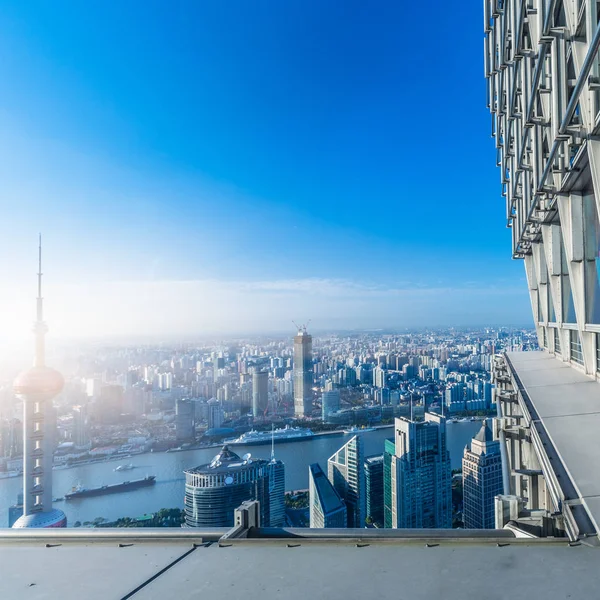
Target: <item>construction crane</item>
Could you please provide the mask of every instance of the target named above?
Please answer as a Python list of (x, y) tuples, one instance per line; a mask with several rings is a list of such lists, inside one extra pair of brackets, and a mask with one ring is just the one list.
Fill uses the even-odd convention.
[(294, 321), (292, 319), (292, 322), (296, 327), (299, 332), (302, 331), (305, 333), (306, 333), (308, 325), (309, 325), (312, 320), (313, 319), (309, 319), (307, 323), (300, 326)]

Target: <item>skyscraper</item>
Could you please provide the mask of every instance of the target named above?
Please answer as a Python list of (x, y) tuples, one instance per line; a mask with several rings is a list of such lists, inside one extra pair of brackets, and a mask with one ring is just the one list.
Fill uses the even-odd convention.
[[(425, 413), (425, 421), (418, 422), (403, 418), (395, 418), (395, 431), (394, 454), (389, 456), (384, 467), (385, 518), (387, 527), (398, 528), (450, 528), (452, 523), (451, 480), (451, 470), (449, 454), (446, 445), (446, 423), (444, 417), (431, 413)], [(386, 454), (391, 449), (386, 443)]]
[(41, 238), (40, 236), (39, 254), (37, 316), (34, 326), (35, 342), (35, 351), (34, 366), (18, 376), (14, 383), (14, 392), (23, 400), (24, 454), (23, 477), (23, 515), (13, 524), (14, 528), (35, 528), (66, 527), (66, 517), (62, 510), (52, 508), (52, 471), (55, 440), (56, 423), (52, 400), (63, 388), (63, 377), (55, 370), (45, 365), (45, 335), (48, 330), (43, 318), (42, 282), (41, 261)]
[(176, 435), (176, 441), (188, 441), (194, 439), (194, 407), (190, 399), (178, 399), (176, 402), (176, 415), (175, 419)]
[(394, 507), (396, 500), (396, 494), (392, 492), (392, 460), (395, 455), (395, 442), (394, 438), (389, 438), (384, 441), (383, 466), (383, 498), (384, 528), (392, 528), (392, 516)]
[(124, 405), (124, 389), (121, 385), (106, 384), (101, 386), (99, 398), (94, 403), (94, 410), (95, 416), (101, 423), (111, 424), (118, 421), (123, 411)]
[(297, 416), (310, 416), (312, 409), (312, 392), (313, 378), (312, 355), (312, 336), (308, 334), (305, 326), (300, 329), (294, 339), (294, 363), (293, 367), (294, 385), (294, 411)]
[(495, 525), (495, 513), (494, 500), (495, 496), (503, 494), (502, 465), (499, 441), (493, 439), (493, 433), (486, 419), (477, 435), (471, 441), (470, 447), (465, 447), (462, 464), (463, 482), (463, 521), (466, 529), (493, 529)]
[(272, 438), (271, 457), (268, 468), (269, 478), (270, 525), (272, 527), (283, 527), (285, 524), (285, 467), (283, 462), (275, 458), (274, 443)]
[(377, 455), (366, 457), (364, 462), (365, 484), (365, 519), (371, 521), (379, 526), (383, 526), (383, 498), (384, 494), (383, 475), (383, 455)]
[(345, 528), (347, 525), (347, 516), (346, 507), (343, 501), (333, 486), (328, 479), (318, 463), (314, 463), (309, 466), (309, 493), (310, 515), (310, 528)]
[(252, 381), (252, 411), (254, 417), (264, 417), (268, 409), (268, 371), (256, 368), (253, 370)]
[(220, 402), (215, 398), (213, 398), (207, 401), (208, 409), (208, 425), (209, 429), (213, 429), (220, 428), (223, 422), (224, 416), (222, 407)]
[(365, 526), (365, 486), (363, 445), (360, 436), (355, 435), (335, 453), (328, 460), (328, 478), (339, 495), (345, 502), (347, 514), (347, 528), (360, 528)]
[(339, 410), (340, 406), (340, 394), (339, 390), (332, 390), (328, 391), (324, 391), (322, 394), (322, 420), (325, 422), (330, 414)]
[(87, 410), (87, 405), (79, 405), (73, 407), (73, 429), (72, 440), (77, 449), (84, 449), (89, 448), (90, 444), (89, 430)]
[(277, 461), (273, 464), (261, 459), (254, 459), (248, 454), (242, 458), (224, 446), (211, 462), (185, 471), (185, 520), (188, 527), (214, 527), (233, 526), (235, 509), (245, 500), (258, 500), (260, 504), (261, 525), (267, 527), (272, 525), (271, 516), (271, 507), (273, 507), (276, 521), (281, 522), (281, 509), (285, 489), (283, 463)]

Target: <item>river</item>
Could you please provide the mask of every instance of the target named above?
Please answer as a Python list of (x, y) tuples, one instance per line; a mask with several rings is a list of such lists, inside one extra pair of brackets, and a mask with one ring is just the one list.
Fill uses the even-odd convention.
[[(66, 512), (70, 527), (77, 521), (90, 521), (97, 517), (113, 520), (125, 516), (135, 517), (164, 508), (183, 507), (184, 493), (184, 470), (210, 461), (218, 451), (218, 447), (170, 453), (154, 453), (139, 455), (120, 461), (109, 461), (53, 471), (53, 493), (55, 497), (62, 496), (79, 482), (87, 488), (141, 478), (147, 475), (156, 475), (156, 485), (124, 493), (59, 502), (54, 505)], [(327, 459), (349, 439), (349, 435), (326, 435), (315, 437), (309, 441), (277, 444), (275, 448), (276, 457), (286, 464), (286, 490), (308, 489), (308, 465), (318, 461), (325, 470)], [(453, 469), (460, 468), (464, 447), (481, 427), (481, 422), (469, 422), (448, 424), (448, 445)], [(15, 503), (22, 486), (22, 477), (0, 479), (0, 526), (6, 527), (8, 523), (8, 507)], [(392, 427), (361, 434), (365, 447), (365, 456), (382, 453), (384, 439), (394, 436)], [(240, 454), (251, 452), (254, 457), (268, 459), (271, 449), (269, 445), (254, 446), (238, 446), (233, 449)], [(121, 463), (132, 463), (137, 468), (124, 472), (114, 472), (114, 468)]]

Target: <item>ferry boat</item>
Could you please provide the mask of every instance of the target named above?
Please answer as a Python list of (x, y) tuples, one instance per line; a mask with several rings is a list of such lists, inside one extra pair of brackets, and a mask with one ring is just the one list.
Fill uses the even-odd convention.
[(129, 491), (143, 487), (154, 485), (156, 477), (154, 476), (148, 476), (142, 479), (115, 484), (102, 486), (97, 488), (86, 489), (79, 485), (73, 488), (72, 492), (65, 494), (64, 498), (66, 500), (103, 495), (122, 492)]
[(357, 434), (375, 431), (375, 427), (362, 427), (360, 428), (356, 426), (354, 426), (349, 429), (344, 430), (344, 433), (349, 434)]
[(117, 466), (114, 470), (116, 472), (128, 471), (136, 468), (133, 464), (129, 463), (130, 464), (125, 464)]
[(229, 440), (223, 440), (226, 445), (251, 445), (268, 444), (272, 442), (277, 443), (300, 441), (311, 439), (314, 435), (311, 429), (286, 426), (285, 428), (275, 429), (271, 431), (250, 431), (237, 438)]

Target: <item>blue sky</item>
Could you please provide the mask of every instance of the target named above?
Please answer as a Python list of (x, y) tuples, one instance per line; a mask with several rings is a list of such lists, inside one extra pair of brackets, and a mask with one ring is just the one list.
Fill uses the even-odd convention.
[(403, 2), (217, 0), (197, 2), (3, 2), (0, 6), (0, 54), (4, 71), (0, 83), (0, 246), (11, 258), (0, 267), (4, 307), (13, 326), (26, 320), (33, 284), (36, 232), (44, 232), (49, 319), (55, 332), (69, 334), (285, 329), (292, 319), (312, 319), (319, 327), (456, 325), (531, 322), (522, 264), (512, 261), (485, 98), (480, 5), (433, 2), (426, 9), (437, 18), (424, 20), (421, 6)]

